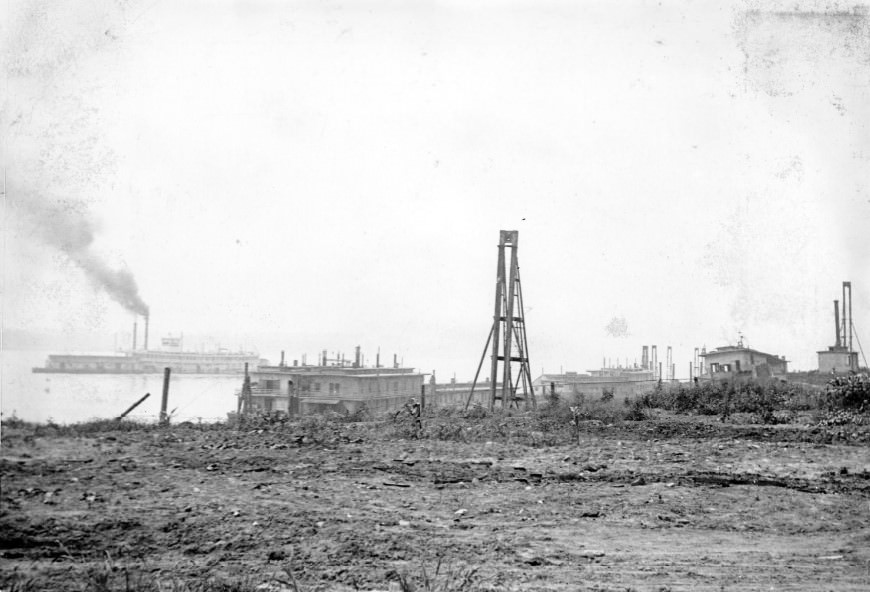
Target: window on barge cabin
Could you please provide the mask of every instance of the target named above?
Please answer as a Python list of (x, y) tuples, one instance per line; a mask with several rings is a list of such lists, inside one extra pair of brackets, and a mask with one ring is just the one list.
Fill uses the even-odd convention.
[(319, 382), (314, 382), (313, 389), (315, 392), (319, 392), (321, 386)]

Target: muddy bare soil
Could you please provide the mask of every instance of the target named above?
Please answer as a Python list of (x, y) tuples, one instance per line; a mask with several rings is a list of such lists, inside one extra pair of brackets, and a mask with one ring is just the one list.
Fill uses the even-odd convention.
[[(6, 427), (2, 438), (1, 589), (8, 590), (417, 590), (870, 590), (870, 450), (864, 432), (835, 434), (754, 426), (705, 426), (696, 422), (631, 421), (617, 427), (585, 426), (577, 440), (542, 446), (548, 438), (468, 437), (474, 420), (450, 417), (450, 429), (428, 425), (422, 439), (411, 439), (389, 422), (337, 423), (313, 431), (301, 424), (259, 429), (185, 426), (67, 436)], [(451, 441), (426, 436), (453, 433)]]

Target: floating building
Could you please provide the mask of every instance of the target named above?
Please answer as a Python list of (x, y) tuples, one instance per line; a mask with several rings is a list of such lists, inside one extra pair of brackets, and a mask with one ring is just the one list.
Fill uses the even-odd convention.
[(343, 413), (353, 413), (364, 407), (374, 413), (400, 409), (410, 398), (421, 394), (425, 375), (412, 368), (400, 367), (395, 355), (392, 368), (382, 367), (378, 360), (375, 367), (364, 367), (361, 362), (360, 350), (357, 346), (354, 362), (347, 362), (341, 354), (329, 359), (325, 350), (316, 365), (300, 364), (295, 359), (291, 366), (282, 362), (276, 366), (260, 366), (250, 374), (251, 386), (247, 395), (244, 388), (238, 393), (240, 410), (266, 412), (280, 411), (295, 415), (308, 415), (328, 411)]

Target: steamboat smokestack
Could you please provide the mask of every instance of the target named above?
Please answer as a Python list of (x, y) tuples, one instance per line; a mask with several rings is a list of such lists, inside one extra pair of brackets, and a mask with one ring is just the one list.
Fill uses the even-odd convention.
[(834, 300), (835, 324), (835, 332), (836, 338), (835, 343), (835, 347), (838, 348), (841, 346), (840, 321), (839, 316), (839, 304), (838, 300)]
[(144, 350), (146, 351), (148, 350), (149, 330), (150, 315), (146, 314), (144, 317), (145, 322), (144, 335)]
[(133, 328), (132, 350), (135, 351), (137, 347), (137, 321), (135, 320), (134, 319)]
[(359, 368), (361, 364), (361, 350), (360, 346), (356, 346), (355, 351), (354, 368)]

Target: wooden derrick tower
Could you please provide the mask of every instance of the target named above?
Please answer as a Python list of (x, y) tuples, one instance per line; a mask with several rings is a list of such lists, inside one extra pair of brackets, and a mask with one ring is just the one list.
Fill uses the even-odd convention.
[[(489, 388), (489, 408), (493, 409), (496, 401), (500, 401), (503, 408), (518, 407), (522, 400), (525, 409), (536, 406), (530, 371), (521, 283), (517, 259), (518, 241), (518, 231), (500, 230), (493, 323), (466, 403), (466, 410), (472, 399), (483, 364), (491, 342), (491, 370)], [(506, 271), (506, 248), (510, 248), (510, 261)]]

